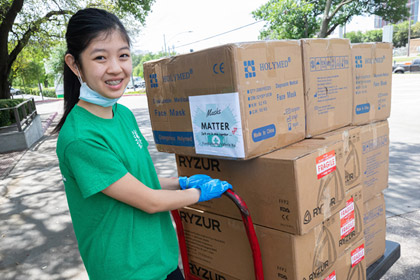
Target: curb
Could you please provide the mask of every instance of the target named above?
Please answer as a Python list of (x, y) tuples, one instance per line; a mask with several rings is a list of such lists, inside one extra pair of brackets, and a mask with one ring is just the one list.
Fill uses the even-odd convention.
[(43, 133), (45, 133), (47, 129), (48, 129), (52, 122), (58, 114), (58, 112), (54, 112), (56, 113), (51, 114), (47, 120), (46, 121), (45, 125), (43, 127)]

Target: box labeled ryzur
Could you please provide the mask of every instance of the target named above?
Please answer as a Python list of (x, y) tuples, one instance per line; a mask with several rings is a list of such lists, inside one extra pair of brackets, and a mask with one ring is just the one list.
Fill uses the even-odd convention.
[[(235, 191), (245, 200), (252, 214), (253, 222), (256, 224), (281, 230), (295, 234), (304, 234), (336, 212), (345, 205), (344, 158), (342, 152), (343, 141), (330, 142), (323, 140), (307, 139), (263, 156), (245, 161), (237, 161), (176, 155), (177, 167), (179, 176), (190, 176), (196, 174), (204, 174), (230, 182)], [(195, 208), (230, 217), (240, 219), (240, 213), (227, 197), (223, 197), (194, 205)]]
[[(340, 256), (360, 240), (363, 240), (363, 225), (362, 218), (363, 204), (361, 186), (357, 186), (347, 192), (345, 198), (347, 204), (331, 217), (311, 230), (306, 235), (295, 235), (262, 226), (254, 225), (261, 251), (261, 256), (265, 279), (324, 279), (326, 271), (334, 267)], [(242, 221), (190, 208), (180, 209), (180, 216), (183, 223), (189, 257), (191, 272), (205, 279), (238, 279), (243, 280), (254, 279), (251, 250)]]
[(330, 131), (347, 125), (351, 123), (352, 97), (352, 87), (351, 54), (350, 41), (347, 39), (301, 39), (302, 45), (304, 80), (304, 87), (306, 119), (306, 137), (310, 137)]
[(362, 180), (364, 197), (365, 201), (370, 199), (388, 187), (389, 157), (389, 128), (388, 121), (382, 121), (361, 126), (362, 156)]
[(351, 44), (352, 53), (353, 83), (353, 99), (352, 124), (359, 125), (382, 120), (386, 120), (390, 116), (391, 106), (392, 72), (392, 43), (363, 43), (361, 44)]
[(150, 118), (156, 147), (160, 151), (188, 155), (196, 155), (236, 159), (249, 159), (275, 150), (303, 139), (305, 132), (305, 116), (303, 94), (303, 80), (300, 41), (260, 41), (256, 42), (229, 44), (178, 56), (148, 62), (144, 64), (144, 70)]
[(351, 247), (346, 250), (337, 260), (336, 262), (321, 279), (324, 280), (334, 280), (338, 279), (355, 280), (366, 280), (366, 270), (368, 266), (366, 262), (366, 252), (365, 241), (366, 240), (362, 239), (357, 242), (353, 243)]
[(327, 133), (316, 136), (313, 138), (320, 139), (324, 139), (328, 141), (339, 140), (343, 140), (343, 147), (342, 147), (345, 160), (344, 163), (344, 167), (345, 185), (347, 190), (361, 183), (361, 164), (362, 148), (360, 134), (360, 127), (354, 126), (348, 126)]
[(386, 242), (386, 224), (385, 203), (384, 196), (381, 191), (369, 200), (364, 202), (364, 210), (363, 217), (364, 229), (365, 241), (366, 239), (365, 247), (365, 251), (367, 266), (369, 266), (383, 256), (385, 252)]

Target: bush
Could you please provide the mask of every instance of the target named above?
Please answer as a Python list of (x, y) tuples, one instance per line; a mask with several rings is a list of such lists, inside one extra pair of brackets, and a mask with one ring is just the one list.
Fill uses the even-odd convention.
[[(56, 96), (55, 92), (55, 88), (44, 88), (42, 91), (43, 96), (46, 97), (51, 97), (55, 98)], [(25, 94), (40, 96), (40, 92), (39, 88), (29, 88), (25, 89)]]
[[(1, 110), (0, 113), (0, 127), (7, 126), (8, 126), (16, 122), (15, 116), (13, 110)], [(0, 108), (11, 108), (16, 106), (26, 100), (22, 99), (0, 99)], [(21, 107), (22, 108), (19, 113), (23, 116), (22, 110), (26, 110), (27, 114), (29, 110), (26, 105)]]

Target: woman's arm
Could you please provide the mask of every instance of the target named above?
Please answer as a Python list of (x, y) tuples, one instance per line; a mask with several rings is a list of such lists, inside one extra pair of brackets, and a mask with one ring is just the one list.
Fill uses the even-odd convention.
[(102, 191), (105, 194), (115, 199), (142, 210), (150, 214), (165, 211), (173, 210), (196, 203), (200, 197), (200, 190), (195, 188), (183, 190), (179, 189), (178, 179), (172, 179), (168, 178), (164, 179), (164, 186), (170, 188), (175, 188), (175, 181), (177, 185), (178, 183), (177, 190), (171, 189), (154, 190), (146, 186), (129, 173), (127, 174)]
[(169, 190), (179, 190), (180, 188), (179, 179), (174, 177), (170, 178), (163, 177), (159, 177), (159, 181), (162, 189)]

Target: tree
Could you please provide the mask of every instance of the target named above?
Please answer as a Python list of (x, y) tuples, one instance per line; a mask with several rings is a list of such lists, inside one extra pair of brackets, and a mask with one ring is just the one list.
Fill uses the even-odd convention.
[(351, 43), (360, 43), (364, 42), (364, 34), (360, 31), (350, 31), (352, 32), (347, 32), (344, 36), (344, 37), (349, 39)]
[(382, 37), (383, 33), (382, 29), (376, 29), (374, 30), (370, 30), (366, 31), (364, 35), (363, 42), (382, 42)]
[[(163, 57), (167, 57), (167, 54), (163, 52), (160, 52), (156, 54), (150, 53), (148, 53), (140, 55), (134, 55), (132, 56), (133, 68), (133, 76), (137, 76), (142, 77), (144, 78), (143, 69), (143, 64), (148, 61), (158, 59)], [(175, 53), (171, 53), (171, 55), (176, 55)]]
[(143, 24), (152, 4), (156, 0), (88, 0), (84, 1), (70, 0), (52, 0), (48, 1), (26, 0), (0, 0), (0, 99), (10, 98), (10, 76), (12, 67), (18, 56), (31, 40), (41, 43), (46, 44), (52, 40), (56, 40), (64, 37), (66, 23), (72, 14), (83, 6), (104, 8), (115, 13), (121, 18), (126, 19), (128, 28), (141, 26), (137, 23), (139, 22)]
[(409, 10), (406, 6), (408, 0), (299, 0), (295, 1), (287, 0), (271, 0), (252, 13), (255, 19), (267, 21), (265, 28), (260, 34), (260, 38), (281, 39), (298, 39), (304, 37), (312, 37), (316, 35), (320, 38), (324, 38), (330, 35), (338, 26), (346, 24), (351, 20), (353, 16), (364, 15), (376, 15), (380, 16), (385, 20), (394, 23), (408, 17)]

